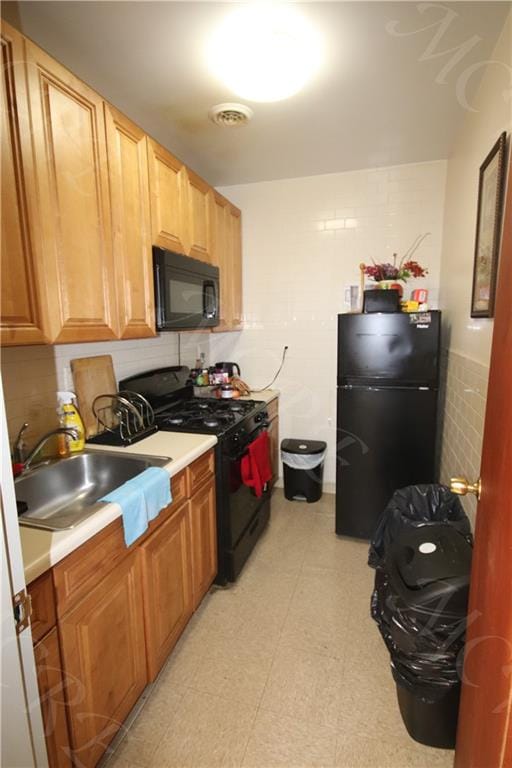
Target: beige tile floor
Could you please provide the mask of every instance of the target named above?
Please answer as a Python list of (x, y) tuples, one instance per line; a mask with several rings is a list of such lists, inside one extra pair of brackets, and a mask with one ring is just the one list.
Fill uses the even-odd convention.
[(334, 536), (334, 496), (326, 495), (315, 505), (286, 501), (279, 490), (273, 497), (272, 520), (236, 584), (226, 590), (212, 589), (191, 621), (143, 706), (108, 762), (110, 768), (450, 768), (454, 753), (423, 747), (410, 739), (401, 721), (385, 648), (368, 611), (374, 573), (366, 566), (367, 544)]

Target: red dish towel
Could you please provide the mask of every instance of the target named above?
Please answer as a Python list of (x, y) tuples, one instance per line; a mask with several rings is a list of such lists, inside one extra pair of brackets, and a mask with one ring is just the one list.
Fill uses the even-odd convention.
[(243, 483), (247, 486), (253, 488), (256, 496), (260, 497), (263, 492), (265, 484), (272, 479), (272, 472), (270, 464), (269, 451), (269, 440), (267, 431), (262, 431), (260, 435), (249, 445), (248, 454), (242, 458), (241, 465), (241, 474)]

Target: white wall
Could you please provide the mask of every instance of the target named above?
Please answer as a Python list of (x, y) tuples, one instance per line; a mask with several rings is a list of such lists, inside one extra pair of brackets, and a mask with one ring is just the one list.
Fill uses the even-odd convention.
[(446, 201), (444, 232), (442, 250), (441, 299), (444, 312), (446, 346), (456, 352), (484, 365), (489, 363), (493, 321), (489, 319), (470, 319), (470, 311), (476, 225), (479, 168), (502, 131), (510, 132), (512, 128), (511, 74), (512, 70), (512, 13), (508, 19), (491, 59), (496, 63), (488, 65), (472, 105), (476, 111), (468, 111), (447, 166)]
[(199, 352), (203, 351), (208, 355), (208, 335), (200, 333), (180, 333), (182, 354), (178, 355), (178, 333), (164, 333), (152, 339), (46, 346), (15, 347), (2, 349), (2, 375), (10, 441), (14, 440), (23, 421), (29, 422), (30, 428), (26, 434), (28, 444), (32, 443), (45, 432), (58, 424), (56, 413), (56, 390), (73, 390), (73, 385), (70, 362), (74, 358), (108, 354), (112, 356), (117, 380), (148, 369), (177, 364), (180, 357), (180, 363), (192, 367)]
[(363, 261), (390, 259), (395, 251), (401, 255), (419, 233), (432, 233), (415, 256), (429, 268), (429, 278), (417, 283), (430, 288), (433, 307), (437, 305), (445, 177), (445, 161), (235, 186), (222, 190), (243, 210), (244, 274), (244, 310), (246, 330), (235, 334), (213, 334), (210, 343), (211, 360), (234, 360), (241, 364), (243, 378), (254, 387), (268, 385), (279, 365), (284, 344), (290, 346), (285, 366), (276, 386), (282, 390), (280, 436), (327, 440), (328, 448), (325, 475), (326, 484), (335, 480), (336, 362), (336, 315), (344, 310), (344, 285), (359, 281), (359, 264)]
[[(512, 70), (512, 14), (510, 14), (491, 58), (494, 63), (488, 65), (473, 104), (476, 111), (467, 113), (447, 166), (446, 205), (445, 212), (440, 295), (444, 318), (445, 374), (443, 385), (445, 404), (441, 450), (441, 480), (446, 484), (453, 475), (467, 475), (472, 481), (479, 475), (493, 325), (493, 319), (470, 319), (470, 310), (476, 223), (479, 167), (502, 131), (512, 131), (512, 102), (510, 98), (510, 74)], [(476, 513), (476, 501), (474, 497), (463, 498), (463, 505), (474, 523)]]

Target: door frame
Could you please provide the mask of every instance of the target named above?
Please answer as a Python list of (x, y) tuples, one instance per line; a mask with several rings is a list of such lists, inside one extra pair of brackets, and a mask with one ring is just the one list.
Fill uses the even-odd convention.
[(508, 164), (508, 180), (497, 288), (481, 466), (482, 489), (476, 520), (461, 698), (454, 768), (512, 768), (512, 604), (510, 593), (512, 578), (512, 497), (510, 490), (510, 468), (512, 464), (512, 403), (509, 398), (512, 387), (512, 155)]
[(1, 763), (12, 768), (47, 768), (48, 762), (38, 688), (31, 629), (30, 625), (17, 635), (12, 605), (14, 595), (26, 589), (19, 528), (16, 505), (2, 383), (0, 378), (1, 488), (0, 505), (2, 514), (1, 539), (2, 625), (2, 683), (1, 689), (2, 711), (9, 711), (9, 718), (2, 716), (1, 747)]

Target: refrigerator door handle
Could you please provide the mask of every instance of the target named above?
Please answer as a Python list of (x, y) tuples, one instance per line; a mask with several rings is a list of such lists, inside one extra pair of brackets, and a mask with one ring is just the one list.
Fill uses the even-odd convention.
[(374, 385), (366, 384), (361, 384), (355, 385), (352, 384), (348, 385), (343, 385), (339, 386), (339, 389), (346, 390), (364, 390), (369, 391), (373, 390), (378, 391), (392, 390), (419, 391), (437, 391), (437, 386), (423, 386), (413, 385), (409, 386), (399, 385), (401, 386), (393, 385), (382, 385), (378, 384)]

